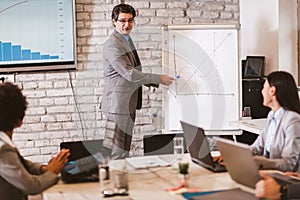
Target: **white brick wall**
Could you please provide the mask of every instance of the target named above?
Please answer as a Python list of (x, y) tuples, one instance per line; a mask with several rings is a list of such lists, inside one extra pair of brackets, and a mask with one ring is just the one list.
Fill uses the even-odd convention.
[[(31, 160), (43, 163), (48, 161), (59, 149), (59, 142), (87, 139), (102, 138), (104, 123), (102, 114), (99, 109), (103, 85), (102, 48), (104, 42), (111, 32), (112, 28), (110, 16), (113, 6), (121, 1), (115, 0), (76, 0), (77, 34), (77, 54), (78, 66), (76, 71), (21, 73), (15, 75), (17, 84), (21, 86), (28, 100), (29, 104), (23, 126), (15, 130), (14, 140), (23, 155)], [(161, 25), (168, 23), (180, 24), (199, 23), (225, 23), (229, 22), (239, 23), (239, 9), (238, 0), (185, 0), (137, 0), (131, 1), (125, 1), (134, 6), (139, 14), (136, 19), (135, 26), (132, 36), (137, 47), (143, 64), (149, 66), (144, 71), (155, 73), (160, 73), (161, 55)], [(158, 132), (152, 124), (151, 113), (157, 113), (161, 116), (161, 105), (162, 97), (160, 88), (154, 92), (145, 88), (143, 101), (144, 107), (137, 115), (134, 138), (135, 142), (132, 146), (132, 155), (139, 155), (142, 151), (142, 137), (146, 134), (152, 134)]]

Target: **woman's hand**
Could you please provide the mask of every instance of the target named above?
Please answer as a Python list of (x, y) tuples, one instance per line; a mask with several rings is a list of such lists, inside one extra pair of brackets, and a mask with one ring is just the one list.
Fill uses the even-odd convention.
[(70, 152), (69, 149), (62, 149), (57, 155), (50, 160), (47, 167), (47, 171), (54, 172), (52, 173), (59, 174), (61, 170), (68, 161), (68, 157), (70, 156)]

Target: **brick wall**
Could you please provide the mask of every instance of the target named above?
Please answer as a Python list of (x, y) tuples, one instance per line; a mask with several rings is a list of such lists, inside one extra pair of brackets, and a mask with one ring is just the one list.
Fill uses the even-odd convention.
[[(78, 65), (76, 71), (70, 71), (23, 73), (15, 74), (16, 83), (21, 86), (30, 104), (22, 127), (16, 130), (13, 138), (23, 156), (37, 162), (46, 162), (58, 152), (60, 142), (78, 140), (103, 138), (103, 116), (99, 109), (104, 81), (103, 80), (102, 51), (103, 43), (111, 33), (113, 28), (110, 19), (112, 7), (121, 1), (115, 0), (76, 0), (77, 34), (77, 55)], [(239, 23), (239, 4), (238, 0), (163, 0), (139, 0), (131, 1), (125, 1), (136, 8), (138, 12), (135, 23), (135, 28), (131, 35), (138, 50), (145, 72), (160, 73), (161, 55), (161, 24), (168, 24), (224, 23)], [(160, 88), (155, 91), (144, 87), (143, 109), (137, 113), (137, 117), (131, 155), (138, 155), (142, 153), (142, 137), (146, 134), (153, 134), (159, 132), (152, 123), (151, 114), (156, 112), (160, 117), (162, 96)]]

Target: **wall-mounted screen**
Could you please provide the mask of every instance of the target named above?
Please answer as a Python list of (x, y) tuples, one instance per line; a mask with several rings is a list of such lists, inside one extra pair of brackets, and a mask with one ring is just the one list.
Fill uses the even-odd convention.
[(75, 0), (0, 0), (0, 25), (1, 29), (0, 34), (0, 73), (4, 72), (9, 73), (27, 71), (49, 70), (72, 69), (76, 69), (76, 41), (75, 18)]

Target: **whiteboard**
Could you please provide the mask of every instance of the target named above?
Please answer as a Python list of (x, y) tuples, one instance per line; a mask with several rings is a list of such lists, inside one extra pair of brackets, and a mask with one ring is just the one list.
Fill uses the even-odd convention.
[(174, 131), (181, 130), (180, 120), (196, 125), (210, 131), (229, 131), (236, 130), (230, 124), (231, 121), (238, 121), (240, 116), (239, 109), (240, 96), (239, 92), (240, 84), (239, 53), (238, 26), (234, 25), (185, 25), (181, 26), (171, 25), (167, 25), (163, 27), (162, 61), (163, 63), (163, 72), (177, 79), (167, 88), (163, 88), (163, 114), (165, 130), (170, 131)]

